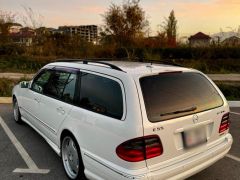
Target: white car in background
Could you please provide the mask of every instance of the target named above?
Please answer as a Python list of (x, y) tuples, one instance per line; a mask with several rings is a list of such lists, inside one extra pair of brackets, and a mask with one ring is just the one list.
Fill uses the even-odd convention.
[(103, 179), (116, 180), (139, 179), (149, 180), (170, 179), (184, 179), (208, 167), (226, 155), (230, 149), (233, 141), (229, 131), (229, 107), (223, 95), (214, 83), (206, 76), (199, 71), (170, 65), (134, 62), (113, 61), (109, 62), (98, 62), (75, 60), (62, 60), (66, 62), (57, 62), (49, 64), (42, 68), (30, 82), (22, 82), (14, 87), (13, 92), (14, 115), (16, 122), (24, 121), (39, 133), (62, 159), (63, 165), (67, 175), (71, 179)]

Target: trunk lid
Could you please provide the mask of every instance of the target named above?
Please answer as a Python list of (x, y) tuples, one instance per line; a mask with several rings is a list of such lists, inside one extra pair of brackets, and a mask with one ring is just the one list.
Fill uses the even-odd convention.
[(141, 77), (137, 85), (140, 89), (140, 101), (142, 108), (144, 136), (153, 135), (158, 135), (161, 141), (163, 148), (163, 154), (157, 157), (145, 160), (149, 169), (154, 169), (178, 159), (183, 159), (207, 149), (207, 145), (219, 139), (221, 135), (227, 132), (219, 133), (219, 128), (223, 115), (229, 112), (229, 109), (225, 99), (214, 83), (203, 75), (197, 72), (173, 72), (169, 73), (161, 73), (145, 77)]

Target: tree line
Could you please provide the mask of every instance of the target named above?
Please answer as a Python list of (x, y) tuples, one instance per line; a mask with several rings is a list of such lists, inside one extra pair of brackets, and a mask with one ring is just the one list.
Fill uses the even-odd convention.
[(174, 11), (171, 12), (169, 18), (166, 18), (164, 23), (162, 25), (162, 32), (159, 31), (157, 36), (153, 38), (147, 36), (147, 32), (149, 29), (149, 22), (144, 11), (140, 5), (140, 0), (129, 0), (119, 5), (119, 4), (112, 3), (102, 17), (103, 17), (103, 24), (99, 29), (100, 31), (98, 41), (99, 41), (98, 45), (94, 45), (82, 39), (77, 35), (73, 37), (67, 34), (39, 34), (37, 33), (33, 40), (34, 40), (33, 46), (27, 48), (23, 47), (16, 48), (16, 52), (12, 52), (11, 47), (13, 47), (9, 33), (9, 29), (11, 25), (19, 20), (29, 27), (36, 29), (41, 26), (40, 15), (36, 15), (31, 8), (24, 7), (25, 12), (25, 16), (18, 17), (20, 15), (9, 12), (0, 11), (0, 46), (6, 48), (1, 50), (15, 53), (25, 53), (33, 55), (48, 56), (52, 55), (61, 56), (104, 56), (102, 55), (113, 56), (123, 54), (132, 59), (136, 54), (135, 50), (138, 48), (152, 47), (156, 48), (165, 47), (176, 47), (177, 25), (177, 21), (174, 14)]
[[(161, 24), (156, 36), (153, 37), (149, 36), (149, 21), (144, 10), (140, 5), (140, 0), (128, 0), (120, 4), (112, 3), (102, 16), (103, 20), (103, 25), (99, 28), (100, 34), (99, 32), (98, 44), (94, 44), (83, 39), (77, 35), (72, 36), (68, 34), (63, 34), (57, 33), (53, 34), (49, 33), (41, 33), (40, 31), (42, 24), (42, 16), (34, 12), (31, 8), (23, 7), (25, 11), (25, 15), (21, 15), (8, 12), (0, 11), (0, 55), (21, 55), (41, 57), (56, 57), (79, 58), (111, 58), (146, 59), (200, 59), (207, 58), (207, 59), (240, 58), (239, 48), (219, 47), (216, 45), (204, 48), (192, 48), (187, 45), (177, 41), (178, 29), (177, 21), (174, 10), (171, 11), (169, 15)], [(12, 24), (17, 22), (21, 21), (24, 25), (35, 29), (36, 35), (34, 36), (32, 45), (28, 47), (14, 44), (9, 35), (9, 30)]]

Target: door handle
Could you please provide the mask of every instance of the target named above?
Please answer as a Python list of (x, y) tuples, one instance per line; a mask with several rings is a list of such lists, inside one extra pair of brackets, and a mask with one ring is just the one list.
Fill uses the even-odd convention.
[(57, 107), (59, 108), (56, 108), (59, 113), (63, 115), (65, 114), (65, 112), (63, 108), (61, 107)]

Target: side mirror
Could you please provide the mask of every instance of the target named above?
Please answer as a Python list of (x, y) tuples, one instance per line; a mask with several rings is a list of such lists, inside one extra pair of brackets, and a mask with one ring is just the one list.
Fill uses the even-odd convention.
[(23, 81), (21, 82), (20, 83), (20, 87), (23, 88), (29, 88), (29, 82), (27, 81)]

